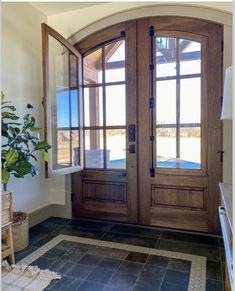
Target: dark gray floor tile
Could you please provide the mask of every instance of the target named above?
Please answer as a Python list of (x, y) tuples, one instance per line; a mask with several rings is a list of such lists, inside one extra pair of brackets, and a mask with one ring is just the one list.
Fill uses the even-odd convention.
[(120, 265), (117, 271), (119, 273), (123, 273), (135, 275), (138, 275), (142, 268), (143, 268), (143, 264), (129, 261), (123, 261)]
[(133, 287), (135, 282), (137, 278), (138, 277), (130, 274), (117, 273), (113, 275), (109, 281), (108, 284), (109, 285), (120, 288), (121, 289), (125, 290)]
[(66, 252), (66, 250), (56, 248), (55, 246), (54, 248), (53, 248), (45, 253), (44, 255), (43, 253), (43, 257), (50, 259), (58, 259), (62, 257)]
[(222, 291), (224, 290), (223, 287), (222, 281), (215, 280), (209, 279), (207, 279), (206, 282), (206, 291)]
[(209, 279), (222, 280), (221, 269), (221, 264), (220, 262), (216, 262), (210, 261), (207, 260), (207, 270), (206, 277)]
[(114, 273), (110, 270), (102, 268), (98, 266), (94, 269), (93, 270), (89, 275), (86, 280), (92, 281), (96, 281), (100, 283), (106, 284), (113, 274)]
[(25, 257), (38, 249), (38, 247), (34, 246), (28, 246), (27, 248), (23, 250), (16, 253), (15, 254), (15, 258), (16, 262), (17, 262), (24, 258)]
[(160, 291), (187, 291), (188, 289), (188, 287), (186, 286), (174, 284), (172, 284), (168, 282), (163, 282), (163, 283), (161, 287)]
[(33, 243), (33, 246), (41, 247), (42, 246), (57, 236), (57, 235), (56, 233), (52, 233), (45, 236), (45, 237), (41, 239), (36, 241), (36, 242)]
[(106, 285), (104, 286), (102, 291), (123, 291), (123, 289), (118, 288), (111, 286)]
[(170, 260), (166, 257), (155, 255), (149, 255), (148, 259), (146, 263), (147, 264), (163, 267), (166, 267), (168, 263), (168, 260)]
[(80, 285), (82, 281), (81, 280), (77, 278), (73, 278), (65, 276), (60, 280), (56, 280), (55, 284), (53, 284), (51, 288), (49, 286), (50, 290), (59, 290), (63, 291), (67, 290), (72, 291), (77, 290), (78, 286)]
[(73, 225), (85, 228), (98, 230), (105, 231), (105, 232), (110, 230), (113, 226), (114, 224), (103, 223), (101, 222), (92, 221), (80, 220), (75, 219), (70, 221), (70, 224)]
[(50, 233), (46, 233), (35, 231), (32, 233), (30, 233), (29, 238), (29, 244), (32, 245), (38, 241), (42, 239), (46, 238), (46, 236)]
[(71, 262), (64, 261), (60, 260), (56, 260), (50, 267), (50, 270), (56, 272), (57, 272), (61, 275), (63, 276), (67, 274), (67, 273), (76, 265)]
[(94, 255), (86, 254), (81, 258), (81, 260), (79, 262), (80, 265), (85, 265), (89, 266), (94, 267), (100, 262), (102, 257)]
[(191, 268), (191, 261), (184, 260), (178, 259), (169, 258), (169, 259), (168, 263), (167, 268), (172, 269), (184, 271), (190, 272)]
[(90, 273), (94, 268), (90, 267), (91, 266), (86, 266), (77, 264), (73, 264), (75, 265), (68, 271), (67, 275), (70, 276), (82, 279), (85, 279)]
[(154, 238), (159, 238), (159, 237), (162, 232), (161, 230), (154, 229), (142, 227), (136, 226), (117, 225), (115, 225), (111, 230), (111, 232), (118, 233), (120, 233), (132, 235), (145, 237)]
[(104, 286), (103, 284), (96, 282), (89, 281), (85, 281), (75, 290), (84, 291), (102, 291)]
[(168, 271), (167, 269), (164, 279), (163, 283), (164, 282), (166, 282), (179, 285), (188, 286), (189, 278), (189, 273), (187, 272), (183, 272), (169, 269)]
[(104, 256), (108, 254), (110, 252), (110, 248), (105, 247), (101, 247), (97, 246), (93, 248), (87, 251), (89, 252), (87, 253), (100, 256)]
[(74, 249), (82, 253), (86, 253), (90, 250), (96, 247), (93, 245), (86, 244), (80, 243), (76, 243), (78, 244), (74, 245)]
[(57, 224), (62, 225), (70, 223), (71, 220), (66, 218), (55, 217), (51, 217), (49, 218), (43, 222), (47, 222)]
[(109, 257), (117, 259), (123, 259), (121, 260), (127, 259), (125, 258), (129, 255), (129, 251), (117, 249), (113, 249), (114, 248), (110, 249), (110, 250), (106, 256)]
[(102, 268), (108, 269), (112, 271), (113, 271), (117, 270), (122, 261), (122, 260), (117, 259), (113, 258), (104, 258), (99, 262), (98, 266)]
[(161, 238), (164, 239), (174, 240), (179, 241), (189, 242), (203, 244), (210, 245), (219, 246), (219, 238), (217, 237), (208, 236), (196, 234), (191, 234), (179, 232), (169, 231), (164, 231), (162, 234)]
[(79, 243), (71, 241), (65, 240), (63, 241), (61, 241), (58, 245), (57, 243), (56, 248), (67, 250), (70, 250), (78, 247), (79, 245)]
[(126, 258), (126, 260), (131, 261), (142, 263), (145, 263), (148, 257), (148, 254), (135, 252), (130, 252)]
[(107, 241), (111, 241), (116, 242), (129, 244), (134, 245), (142, 246), (152, 248), (156, 245), (157, 241), (157, 239), (150, 238), (131, 235), (124, 234), (120, 233), (110, 233), (112, 232), (105, 234), (102, 239)]
[(43, 257), (39, 257), (37, 260), (33, 261), (30, 265), (34, 266), (38, 266), (41, 269), (50, 269), (53, 264), (54, 264), (56, 260), (54, 258), (54, 260)]
[(134, 286), (133, 290), (136, 291), (151, 291), (160, 290), (160, 288), (162, 280), (157, 280), (153, 278), (149, 278), (145, 279), (138, 278), (135, 285)]
[(58, 233), (61, 234), (76, 236), (80, 236), (82, 237), (98, 239), (102, 238), (102, 237), (105, 233), (105, 232), (97, 230), (93, 230), (81, 229), (75, 227), (71, 228), (71, 226), (68, 226), (61, 228)]
[(29, 229), (29, 232), (30, 236), (33, 235), (37, 235), (39, 233), (45, 234), (49, 234), (59, 227), (59, 226), (52, 223), (50, 223), (45, 221), (43, 222), (42, 222), (36, 225)]
[(166, 272), (166, 268), (158, 267), (160, 266), (145, 265), (141, 272), (140, 271), (139, 278), (142, 280), (148, 280), (152, 278), (152, 279), (157, 280), (162, 280)]
[(60, 259), (66, 261), (72, 262), (74, 263), (78, 263), (84, 255), (84, 253), (79, 252), (73, 249), (71, 250), (66, 252)]
[(218, 247), (206, 245), (202, 245), (195, 243), (176, 241), (172, 240), (160, 239), (156, 247), (158, 249), (166, 250), (185, 253), (207, 257), (208, 260), (215, 261), (220, 261), (220, 251)]

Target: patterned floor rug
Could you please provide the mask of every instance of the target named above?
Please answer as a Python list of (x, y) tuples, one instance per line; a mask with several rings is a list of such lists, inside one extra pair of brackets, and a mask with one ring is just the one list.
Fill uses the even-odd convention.
[(9, 291), (36, 291), (34, 290), (40, 291), (45, 289), (49, 285), (52, 280), (57, 279), (61, 279), (61, 276), (54, 272), (47, 270), (41, 270), (36, 266), (29, 266), (20, 264), (14, 265), (9, 265), (7, 261), (3, 261), (2, 263), (1, 286), (2, 290)]
[(182, 291), (205, 291), (206, 287), (206, 257), (137, 246), (120, 243), (66, 235), (59, 235), (20, 261), (19, 264), (30, 265), (37, 265), (41, 268), (47, 268), (58, 273), (62, 276), (62, 280), (53, 280), (46, 290), (93, 290), (97, 291), (101, 290), (105, 291), (132, 290), (154, 290), (169, 291), (173, 290)]

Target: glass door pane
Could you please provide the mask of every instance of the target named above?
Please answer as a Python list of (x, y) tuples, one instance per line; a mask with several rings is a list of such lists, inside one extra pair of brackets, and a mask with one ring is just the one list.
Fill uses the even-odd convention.
[(81, 73), (81, 55), (66, 39), (53, 29), (43, 22), (42, 27), (43, 66), (44, 111), (45, 119), (45, 136), (51, 147), (48, 151), (48, 161), (46, 164), (46, 176), (49, 177), (59, 175), (72, 173), (83, 170), (83, 157), (81, 154), (83, 151), (83, 142), (82, 133), (83, 127), (81, 109), (82, 111), (82, 91), (80, 79)]
[(194, 41), (181, 38), (165, 37), (157, 37), (156, 40), (156, 149), (157, 157), (156, 159), (157, 167), (164, 168), (197, 169), (201, 169), (201, 43)]

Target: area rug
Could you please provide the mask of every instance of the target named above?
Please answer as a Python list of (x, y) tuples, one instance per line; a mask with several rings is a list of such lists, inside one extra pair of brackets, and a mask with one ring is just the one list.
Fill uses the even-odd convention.
[(23, 290), (28, 291), (36, 291), (34, 290), (40, 291), (45, 289), (50, 283), (54, 279), (61, 279), (61, 276), (54, 272), (47, 270), (41, 270), (36, 266), (28, 266), (20, 264), (14, 265), (9, 265), (6, 261), (2, 261), (2, 269), (1, 284), (2, 290), (11, 291), (19, 291)]
[[(177, 278), (178, 274), (188, 274), (185, 280), (185, 286), (178, 290), (197, 291), (206, 291), (206, 257), (145, 247), (120, 243), (66, 235), (61, 234), (56, 237), (35, 251), (21, 260), (18, 264), (30, 265), (39, 260), (50, 261), (52, 257), (48, 254), (59, 254), (63, 255), (55, 265), (59, 265), (63, 260), (70, 258), (74, 264), (70, 263), (71, 269), (66, 273), (67, 279), (73, 277), (78, 280), (77, 284), (82, 284), (80, 290), (87, 290), (88, 285), (90, 286), (94, 285), (94, 290), (112, 290), (110, 286), (116, 290), (145, 290), (144, 286), (153, 280), (154, 284), (161, 284), (158, 290), (168, 290), (167, 283), (174, 290), (174, 284), (184, 284), (183, 279)], [(111, 254), (120, 251), (129, 254), (124, 262), (119, 259), (121, 265), (117, 271), (113, 272), (113, 268), (105, 269), (105, 261), (111, 261)], [(148, 257), (147, 261), (143, 262), (134, 259), (135, 263), (127, 261), (130, 256), (139, 258)], [(51, 287), (49, 285), (49, 290), (58, 290), (60, 286), (55, 284)], [(64, 270), (61, 269), (62, 279), (57, 282), (63, 285)], [(163, 276), (157, 280), (161, 270), (165, 272)], [(89, 274), (83, 274), (88, 268), (92, 269)], [(177, 266), (183, 265), (182, 269), (174, 268), (174, 264)], [(135, 269), (131, 268), (131, 264), (135, 264)], [(188, 270), (184, 269), (186, 265), (190, 266)], [(173, 283), (167, 277), (175, 279)], [(86, 249), (87, 253), (80, 253)], [(153, 265), (157, 260), (157, 265)], [(143, 266), (138, 269), (138, 265)], [(126, 273), (121, 273), (124, 269)], [(154, 274), (155, 269), (158, 273)], [(79, 274), (79, 265), (81, 272)], [(128, 285), (122, 285), (123, 283)]]

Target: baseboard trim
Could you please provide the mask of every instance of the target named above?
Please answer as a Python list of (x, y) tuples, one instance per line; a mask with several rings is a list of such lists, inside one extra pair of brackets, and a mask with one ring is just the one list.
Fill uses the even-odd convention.
[(55, 204), (50, 204), (30, 213), (28, 213), (29, 215), (29, 228), (30, 228), (51, 217), (58, 217), (67, 218), (71, 218), (71, 211), (65, 205)]
[(47, 205), (47, 206), (41, 208), (35, 211), (28, 213), (29, 217), (29, 228), (30, 228), (47, 219), (51, 216), (51, 205)]

